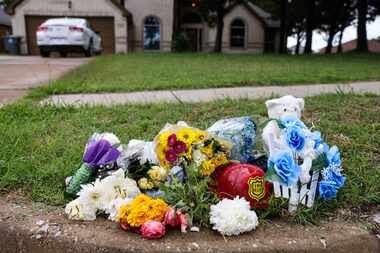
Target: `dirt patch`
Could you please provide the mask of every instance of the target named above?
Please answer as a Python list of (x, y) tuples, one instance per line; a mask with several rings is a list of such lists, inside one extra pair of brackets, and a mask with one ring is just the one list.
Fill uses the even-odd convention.
[(319, 226), (304, 226), (288, 224), (285, 222), (277, 221), (270, 224), (262, 224), (257, 231), (239, 236), (240, 237), (225, 238), (210, 230), (202, 229), (200, 233), (194, 233), (182, 234), (178, 231), (169, 231), (168, 235), (162, 240), (151, 241), (141, 239), (139, 235), (122, 231), (117, 224), (101, 218), (94, 222), (80, 222), (68, 221), (63, 212), (63, 207), (52, 207), (37, 203), (30, 202), (16, 193), (0, 197), (0, 237), (1, 252), (94, 252), (241, 252), (373, 252), (380, 252), (380, 240), (374, 235), (362, 228), (364, 224), (339, 221), (324, 222)]

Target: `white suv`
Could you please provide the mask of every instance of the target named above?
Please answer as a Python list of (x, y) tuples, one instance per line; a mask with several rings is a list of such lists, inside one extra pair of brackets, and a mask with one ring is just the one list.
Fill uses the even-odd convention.
[(62, 57), (66, 56), (68, 52), (84, 52), (86, 56), (90, 57), (92, 55), (101, 53), (102, 49), (101, 44), (101, 37), (91, 29), (89, 24), (85, 19), (75, 18), (57, 18), (53, 19), (49, 19), (39, 26), (37, 30), (37, 44), (40, 50), (41, 57), (49, 57), (52, 51), (58, 51)]

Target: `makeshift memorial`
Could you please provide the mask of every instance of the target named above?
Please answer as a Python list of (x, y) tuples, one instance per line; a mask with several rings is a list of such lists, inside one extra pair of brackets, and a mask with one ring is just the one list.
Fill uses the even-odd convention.
[(265, 175), (264, 171), (259, 167), (247, 164), (232, 164), (225, 168), (218, 173), (216, 173), (217, 191), (221, 198), (227, 198), (232, 199), (238, 196), (245, 198), (250, 204), (250, 208), (267, 208), (269, 199), (271, 195), (271, 183), (265, 181), (264, 177)]
[(98, 177), (102, 178), (111, 173), (117, 169), (116, 161), (119, 157), (122, 150), (119, 139), (113, 134), (109, 133), (94, 133), (89, 140), (86, 145), (82, 164), (72, 177), (66, 178), (66, 189), (65, 193), (67, 197), (75, 197), (81, 188), (81, 185), (89, 183), (93, 181)]
[(248, 117), (240, 117), (238, 118), (234, 118), (219, 120), (206, 130), (209, 134), (213, 136), (218, 137), (232, 143), (233, 147), (229, 156), (229, 159), (239, 161), (243, 163), (254, 161), (255, 159), (252, 152), (254, 148), (255, 144), (256, 134), (256, 124)]
[(309, 130), (301, 120), (301, 113), (304, 107), (304, 100), (289, 95), (281, 98), (267, 101), (269, 121), (262, 134), (266, 156), (254, 150), (256, 139), (256, 125), (249, 117), (233, 118), (218, 121), (205, 131), (190, 126), (184, 122), (166, 125), (151, 142), (139, 140), (132, 140), (124, 148), (113, 134), (94, 134), (87, 143), (81, 168), (68, 181), (66, 195), (78, 197), (66, 205), (65, 211), (69, 218), (75, 220), (95, 220), (99, 214), (106, 215), (110, 220), (118, 222), (121, 229), (137, 233), (146, 239), (158, 239), (163, 237), (169, 229), (180, 228), (182, 233), (189, 231), (199, 231), (200, 226), (209, 227), (226, 236), (236, 235), (255, 230), (259, 223), (255, 210), (269, 207), (273, 187), (274, 196), (289, 199), (289, 212), (294, 213), (300, 203), (312, 208), (316, 196), (323, 200), (329, 200), (335, 198), (339, 189), (345, 184), (345, 178), (342, 174), (342, 164), (339, 149), (335, 146), (330, 148), (323, 140), (319, 132)]
[[(275, 196), (289, 198), (289, 212), (294, 213), (297, 209), (299, 203), (305, 204), (309, 207), (313, 207), (318, 183), (319, 182), (319, 194), (322, 199), (330, 199), (336, 196), (336, 192), (343, 186), (345, 180), (341, 173), (341, 169), (340, 155), (337, 147), (329, 149), (327, 144), (323, 142), (320, 132), (311, 132), (300, 119), (304, 104), (303, 99), (296, 98), (292, 96), (286, 96), (281, 98), (267, 101), (268, 115), (271, 120), (264, 129), (263, 134), (263, 138), (269, 156), (268, 163), (268, 169), (266, 175), (266, 179), (273, 181)], [(323, 180), (319, 181), (319, 175), (322, 170)], [(312, 171), (312, 180), (310, 183), (310, 168)]]

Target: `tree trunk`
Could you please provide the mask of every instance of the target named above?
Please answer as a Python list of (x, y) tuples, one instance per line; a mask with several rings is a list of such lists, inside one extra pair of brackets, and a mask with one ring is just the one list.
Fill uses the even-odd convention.
[(330, 23), (329, 35), (328, 42), (326, 49), (326, 53), (325, 51), (326, 54), (331, 54), (333, 46), (333, 43), (336, 32), (336, 28), (335, 19), (334, 21), (331, 25)]
[(301, 37), (301, 32), (299, 29), (297, 32), (297, 42), (295, 52), (296, 55), (299, 55), (300, 51)]
[(315, 0), (310, 0), (310, 2), (308, 5), (307, 15), (306, 26), (306, 37), (305, 50), (305, 54), (311, 54), (312, 52), (312, 44), (314, 25), (315, 27), (314, 20), (315, 4)]
[(217, 31), (215, 45), (214, 52), (220, 53), (221, 51), (222, 53), (222, 43), (224, 24), (224, 13), (223, 8), (219, 8), (217, 12)]
[(287, 11), (288, 4), (288, 0), (281, 0), (281, 17), (280, 36), (280, 44), (279, 53), (283, 54), (287, 52), (287, 17), (288, 9)]
[(337, 51), (338, 53), (342, 53), (343, 49), (342, 51), (342, 41), (345, 28), (343, 28), (342, 30), (341, 28), (340, 34), (338, 47)]
[(357, 42), (357, 51), (364, 52), (368, 52), (367, 30), (366, 28), (368, 9), (368, 1), (366, 0), (359, 0), (357, 4), (358, 14), (358, 18), (357, 37), (358, 37)]

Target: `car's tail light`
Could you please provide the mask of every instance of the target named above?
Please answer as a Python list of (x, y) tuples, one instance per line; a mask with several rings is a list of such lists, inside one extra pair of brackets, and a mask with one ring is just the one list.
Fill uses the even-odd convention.
[(69, 29), (70, 31), (75, 32), (84, 32), (84, 29), (80, 27), (74, 26), (70, 26)]
[(48, 27), (43, 26), (39, 26), (37, 29), (38, 32), (43, 32), (48, 30)]

